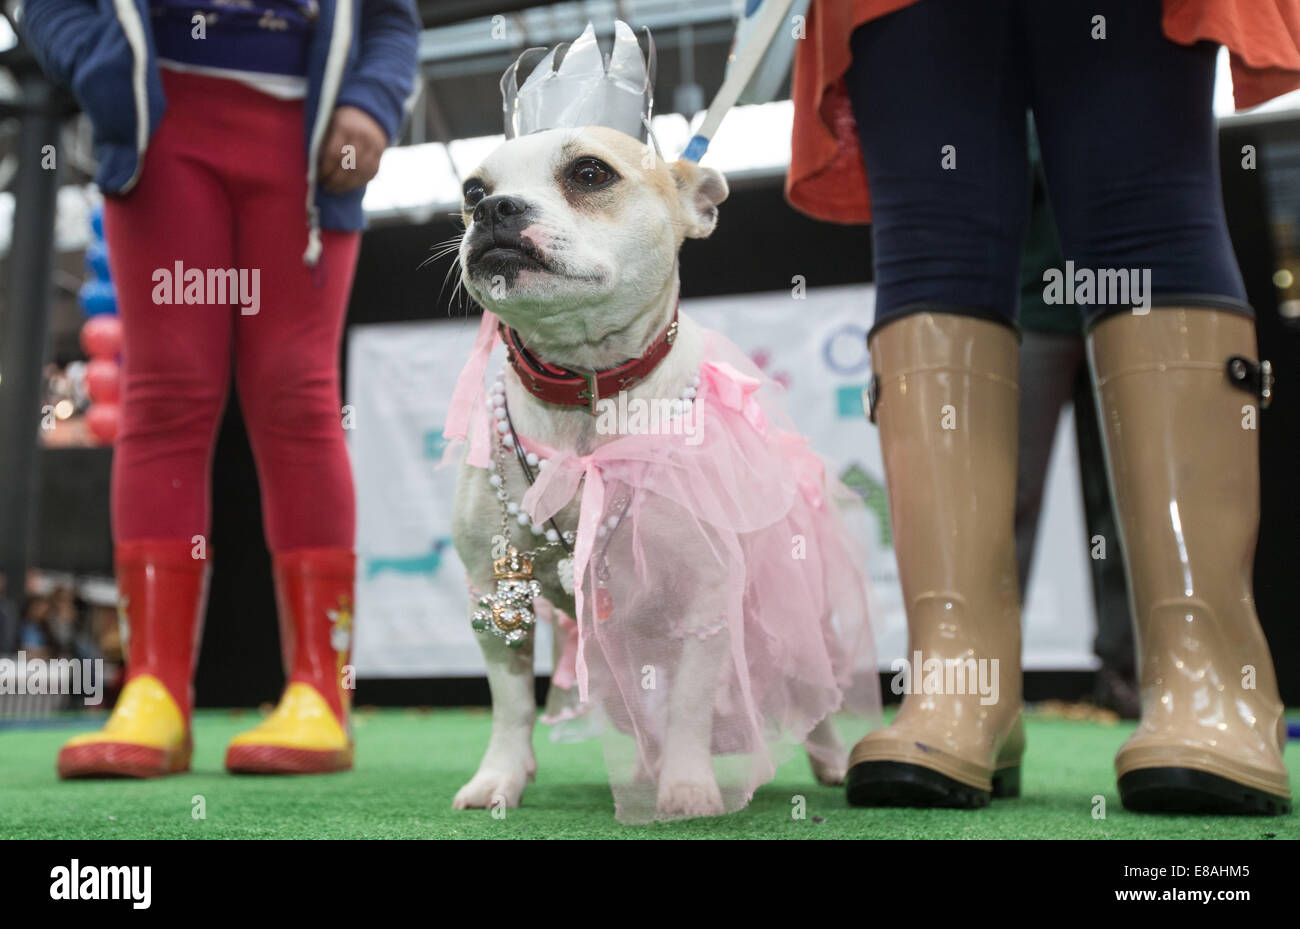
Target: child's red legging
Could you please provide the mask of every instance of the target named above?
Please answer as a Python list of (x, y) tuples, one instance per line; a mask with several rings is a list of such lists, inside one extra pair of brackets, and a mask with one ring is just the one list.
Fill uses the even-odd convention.
[[(305, 548), (353, 548), (356, 502), (342, 427), (338, 363), (342, 327), (359, 243), (359, 232), (323, 231), (323, 255), (315, 269), (302, 263), (307, 230), (303, 107), (301, 101), (280, 101), (232, 80), (162, 71), (168, 109), (149, 144), (140, 181), (126, 196), (106, 198), (105, 231), (124, 332), (122, 422), (113, 457), (112, 516), (115, 541), (208, 538), (210, 514), (210, 464), (232, 369), (260, 478), (266, 536), (273, 553)], [(185, 269), (260, 269), (260, 306), (256, 315), (242, 315), (239, 305), (156, 304), (157, 271), (172, 272), (179, 261)]]

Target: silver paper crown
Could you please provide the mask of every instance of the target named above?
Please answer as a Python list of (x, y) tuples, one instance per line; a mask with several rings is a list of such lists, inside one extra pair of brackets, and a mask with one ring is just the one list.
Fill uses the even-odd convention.
[[(501, 78), (506, 139), (548, 129), (598, 125), (613, 128), (646, 142), (653, 102), (653, 87), (656, 58), (654, 43), (647, 27), (644, 31), (648, 46), (648, 56), (644, 58), (635, 33), (624, 21), (616, 20), (613, 52), (607, 57), (601, 53), (591, 22), (576, 40), (560, 44), (551, 49), (531, 48), (522, 53)], [(521, 71), (528, 75), (521, 86), (518, 82)]]

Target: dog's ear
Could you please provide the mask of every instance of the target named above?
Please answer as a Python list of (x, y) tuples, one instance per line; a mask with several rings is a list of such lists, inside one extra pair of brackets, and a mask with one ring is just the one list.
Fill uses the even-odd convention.
[(691, 161), (680, 159), (669, 166), (676, 185), (681, 208), (686, 221), (685, 234), (687, 238), (706, 238), (713, 232), (718, 220), (718, 205), (727, 198), (729, 191), (727, 183), (723, 175), (715, 169), (701, 166)]

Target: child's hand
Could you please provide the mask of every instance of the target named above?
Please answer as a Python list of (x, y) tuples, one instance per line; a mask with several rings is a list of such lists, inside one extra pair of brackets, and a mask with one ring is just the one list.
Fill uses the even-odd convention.
[(381, 155), (387, 145), (387, 137), (382, 127), (366, 112), (356, 107), (344, 105), (335, 109), (319, 155), (318, 173), (321, 186), (332, 193), (343, 193), (362, 187), (377, 174)]

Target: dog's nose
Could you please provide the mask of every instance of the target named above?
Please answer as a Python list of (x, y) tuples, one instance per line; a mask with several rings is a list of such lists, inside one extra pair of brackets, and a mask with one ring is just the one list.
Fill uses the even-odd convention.
[(495, 195), (484, 198), (476, 206), (473, 213), (474, 222), (495, 224), (508, 221), (513, 217), (523, 216), (528, 207), (527, 202), (520, 198), (506, 195)]

